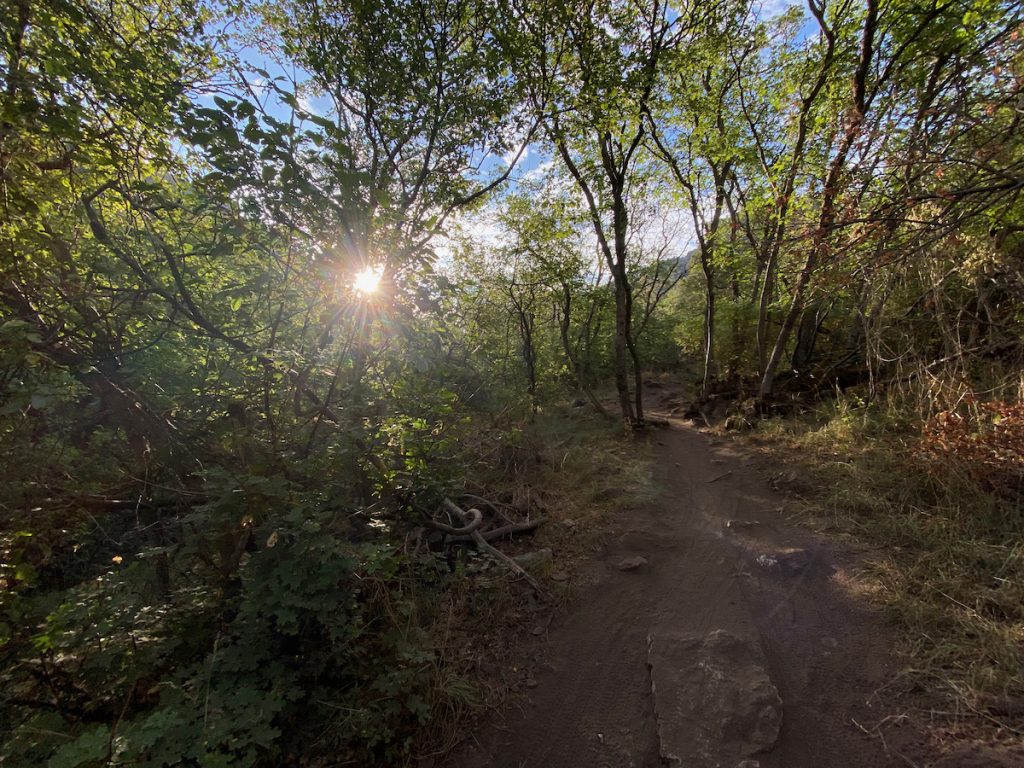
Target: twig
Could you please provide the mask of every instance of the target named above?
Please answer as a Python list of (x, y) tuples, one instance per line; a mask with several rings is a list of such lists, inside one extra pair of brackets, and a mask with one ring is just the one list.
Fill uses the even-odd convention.
[(944, 591), (936, 589), (939, 594), (972, 614), (980, 618), (980, 615), (977, 610), (969, 606), (944, 592)]
[(707, 481), (709, 484), (725, 478), (730, 476), (734, 473), (731, 471), (727, 471)]

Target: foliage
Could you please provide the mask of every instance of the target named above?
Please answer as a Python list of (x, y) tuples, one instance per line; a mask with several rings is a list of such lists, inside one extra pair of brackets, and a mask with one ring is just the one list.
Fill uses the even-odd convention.
[[(219, 531), (246, 510), (249, 542), (236, 571), (227, 576), (224, 561), (235, 553), (205, 551), (206, 539), (187, 541), (174, 552), (152, 549), (115, 555), (99, 575), (67, 591), (40, 621), (40, 630), (22, 639), (33, 651), (5, 675), (8, 699), (54, 701), (34, 714), (8, 714), (11, 738), (5, 753), (18, 764), (42, 759), (53, 750), (53, 765), (91, 765), (106, 761), (147, 765), (252, 765), (281, 755), (281, 736), (309, 718), (324, 721), (340, 710), (348, 713), (332, 734), (333, 747), (361, 761), (398, 759), (408, 748), (411, 733), (426, 720), (424, 684), (433, 656), (418, 634), (415, 598), (403, 596), (406, 581), (435, 582), (442, 576), (429, 565), (405, 566), (391, 545), (376, 542), (352, 543), (346, 519), (314, 498), (303, 499), (291, 488), (252, 477), (241, 488), (226, 478), (213, 478), (207, 488), (211, 499), (185, 518), (184, 525)], [(161, 567), (170, 572), (171, 585), (161, 584)], [(269, 503), (281, 511), (259, 516)]]
[(951, 465), (988, 489), (1017, 495), (1022, 489), (1022, 469), (1024, 465), (1024, 404), (994, 401), (979, 404), (976, 413), (966, 416), (955, 412), (945, 411), (935, 415), (924, 425), (919, 454), (923, 460), (940, 472), (948, 472)]
[[(771, 18), (752, 4), (426, 0), (245, 2), (12, 0), (0, 21), (0, 452), (0, 659), (3, 663), (2, 759), (15, 765), (270, 765), (333, 760), (393, 765), (411, 761), (418, 733), (474, 697), (436, 639), (437, 606), (467, 592), (474, 574), (410, 543), (444, 497), (498, 483), (520, 489), (502, 503), (531, 505), (524, 478), (545, 454), (528, 436), (566, 401), (603, 413), (602, 386), (613, 377), (622, 417), (642, 427), (644, 374), (701, 354), (705, 389), (726, 383), (770, 400), (779, 386), (815, 391), (847, 386), (864, 401), (910, 402), (927, 429), (921, 455), (1008, 493), (1019, 482), (1021, 318), (1020, 8), (1001, 2), (818, 2)], [(962, 414), (963, 393), (985, 391), (996, 401)], [(513, 175), (528, 156), (539, 165)]]
[[(1003, 315), (1003, 297), (1016, 293), (1016, 278), (980, 263), (1000, 263), (1016, 251), (1011, 241), (1019, 208), (1019, 136), (1005, 107), (1019, 95), (1019, 84), (1008, 75), (1020, 67), (1019, 8), (1007, 4), (970, 3), (933, 6), (867, 1), (860, 3), (810, 2), (802, 15), (797, 8), (776, 18), (759, 18), (739, 6), (708, 22), (698, 43), (674, 54), (651, 122), (653, 148), (691, 209), (708, 311), (702, 315), (705, 390), (716, 376), (747, 387), (756, 376), (756, 395), (771, 400), (777, 383), (820, 391), (850, 380), (858, 369), (865, 380), (903, 380), (913, 366), (938, 366), (955, 356), (976, 368), (1011, 359), (1019, 345), (1020, 327)], [(1000, 387), (999, 371), (989, 371), (975, 388)], [(718, 302), (730, 303), (726, 324), (719, 322)], [(972, 109), (993, 119), (975, 122), (968, 116)]]

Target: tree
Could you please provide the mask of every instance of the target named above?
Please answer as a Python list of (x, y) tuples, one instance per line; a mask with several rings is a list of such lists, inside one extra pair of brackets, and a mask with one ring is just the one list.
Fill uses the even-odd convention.
[(728, 199), (736, 193), (729, 189), (737, 184), (736, 167), (740, 161), (742, 127), (738, 120), (739, 102), (736, 92), (738, 73), (728, 62), (730, 54), (744, 60), (752, 52), (755, 29), (749, 18), (750, 8), (744, 4), (720, 9), (715, 17), (705, 18), (689, 43), (676, 51), (666, 60), (666, 83), (660, 94), (661, 99), (648, 114), (651, 150), (666, 164), (672, 178), (681, 189), (690, 213), (698, 246), (698, 257), (704, 278), (705, 298), (703, 329), (704, 360), (701, 390), (705, 396), (716, 373), (715, 348), (716, 287), (718, 252), (722, 247), (720, 231)]
[[(542, 119), (546, 136), (585, 199), (597, 241), (610, 272), (615, 292), (615, 378), (621, 415), (629, 424), (643, 424), (643, 371), (632, 333), (633, 291), (628, 266), (629, 207), (644, 161), (645, 116), (658, 81), (662, 59), (680, 42), (690, 23), (689, 9), (678, 13), (666, 3), (644, 4), (628, 2), (592, 5), (538, 2), (517, 4), (513, 14), (515, 29), (506, 36), (506, 50), (538, 116)], [(629, 369), (633, 367), (633, 397), (630, 393)]]

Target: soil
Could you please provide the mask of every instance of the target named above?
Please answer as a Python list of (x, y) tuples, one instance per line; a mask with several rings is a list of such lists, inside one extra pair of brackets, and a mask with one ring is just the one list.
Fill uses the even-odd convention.
[(900, 671), (889, 630), (859, 587), (856, 557), (786, 518), (785, 498), (771, 489), (767, 476), (774, 470), (732, 443), (682, 421), (669, 419), (669, 426), (652, 435), (663, 491), (659, 503), (623, 513), (596, 564), (596, 577), (566, 614), (556, 619), (523, 655), (544, 660), (529, 670), (529, 688), (516, 704), (481, 727), (443, 763), (450, 768), (650, 768), (663, 765), (648, 662), (648, 639), (651, 634), (701, 636), (720, 629), (758, 644), (782, 703), (782, 727), (773, 749), (755, 757), (761, 768), (856, 768), (930, 765), (939, 757), (919, 731), (899, 712), (887, 690)]

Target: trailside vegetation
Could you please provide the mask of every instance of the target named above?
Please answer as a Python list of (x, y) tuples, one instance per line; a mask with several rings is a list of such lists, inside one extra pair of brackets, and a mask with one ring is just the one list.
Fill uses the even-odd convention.
[[(600, 511), (641, 479), (636, 444), (619, 440), (651, 423), (643, 397), (650, 372), (686, 373), (701, 391), (693, 411), (743, 429), (833, 395), (898, 431), (941, 529), (972, 532), (980, 558), (954, 557), (957, 569), (997, 585), (948, 598), (986, 618), (986, 661), (943, 656), (975, 693), (1003, 702), (1024, 697), (1020, 677), (996, 669), (1019, 636), (1022, 617), (1007, 597), (1020, 564), (1022, 333), (1024, 17), (1009, 0), (809, 0), (773, 10), (751, 2), (480, 0), (103, 0), (8, 0), (0, 17), (0, 694), (0, 763), (71, 768), (142, 766), (400, 765), (445, 750), (481, 700), (468, 659), (494, 651), (484, 639), (520, 606), (557, 597), (554, 582), (506, 553), (509, 540), (534, 535), (563, 504), (574, 510), (573, 541), (593, 541)], [(930, 485), (954, 468), (958, 485), (991, 500), (980, 523)], [(918, 531), (905, 497), (888, 487), (882, 508)]]

